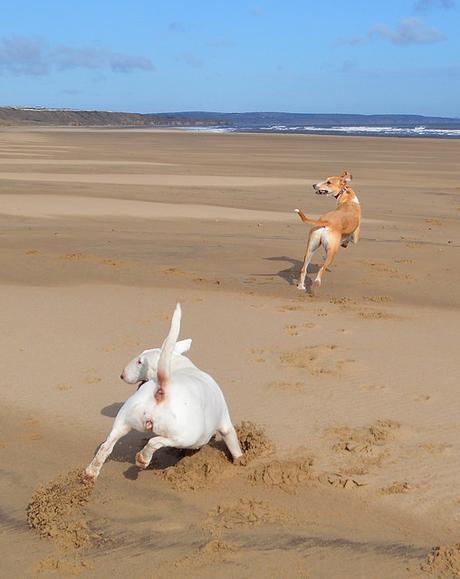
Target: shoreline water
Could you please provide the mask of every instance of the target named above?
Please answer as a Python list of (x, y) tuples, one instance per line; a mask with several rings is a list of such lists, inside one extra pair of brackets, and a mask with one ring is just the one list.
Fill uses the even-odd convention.
[[(210, 125), (201, 127), (193, 126), (178, 126), (173, 128), (180, 130), (191, 132), (216, 133), (237, 133), (241, 134), (248, 133), (265, 134), (297, 134), (314, 135), (318, 134), (332, 136), (359, 136), (382, 137), (413, 138), (425, 138), (460, 139), (460, 129), (442, 129), (428, 128), (423, 126), (417, 127), (398, 127), (350, 126), (325, 127), (315, 126), (306, 126), (302, 127), (296, 126), (277, 125), (264, 127), (243, 127)], [(169, 128), (165, 126), (159, 128)]]
[(460, 139), (460, 129), (429, 129), (425, 127), (407, 128), (402, 127), (302, 127), (304, 128), (279, 126), (271, 127), (243, 127), (212, 125), (200, 126), (174, 125), (90, 125), (86, 126), (50, 125), (6, 125), (0, 127), (0, 132), (20, 131), (39, 132), (43, 131), (54, 132), (78, 131), (89, 132), (94, 131), (125, 132), (130, 131), (176, 133), (226, 134), (249, 135), (295, 135), (334, 137), (380, 137), (402, 139), (416, 139), (427, 140), (431, 139), (450, 140)]

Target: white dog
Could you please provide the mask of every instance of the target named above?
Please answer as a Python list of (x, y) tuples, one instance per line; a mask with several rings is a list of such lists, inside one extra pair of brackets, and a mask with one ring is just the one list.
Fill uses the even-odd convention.
[(156, 434), (136, 456), (136, 465), (141, 468), (146, 468), (150, 463), (153, 454), (157, 449), (167, 446), (188, 449), (197, 449), (207, 444), (217, 431), (221, 434), (234, 460), (242, 456), (241, 450), (235, 430), (232, 424), (224, 397), (218, 385), (211, 376), (200, 370), (187, 358), (179, 353), (190, 348), (191, 340), (185, 340), (176, 344), (180, 328), (181, 312), (180, 304), (177, 304), (172, 319), (170, 331), (161, 349), (147, 350), (125, 367), (122, 377), (129, 382), (134, 383), (142, 379), (142, 372), (136, 373), (134, 368), (144, 366), (145, 378), (150, 371), (146, 362), (146, 351), (151, 363), (158, 356), (156, 375), (141, 385), (137, 391), (126, 401), (117, 414), (110, 434), (86, 469), (86, 476), (95, 480), (103, 464), (112, 451), (115, 443), (132, 429), (142, 432), (152, 432)]
[[(157, 378), (158, 364), (162, 348), (146, 349), (129, 362), (119, 377), (129, 384), (135, 384), (140, 383), (139, 388), (144, 382)], [(171, 360), (171, 371), (173, 372), (178, 369), (189, 366), (191, 364), (190, 360), (181, 355), (190, 350), (192, 342), (191, 338), (176, 342)]]

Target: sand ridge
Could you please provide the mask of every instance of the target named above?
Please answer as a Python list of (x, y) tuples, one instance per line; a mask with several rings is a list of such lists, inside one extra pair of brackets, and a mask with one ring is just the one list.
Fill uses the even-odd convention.
[(286, 213), (267, 211), (242, 210), (229, 207), (218, 207), (194, 204), (175, 204), (107, 199), (85, 198), (70, 196), (36, 195), (26, 195), (16, 196), (2, 195), (2, 204), (0, 208), (0, 213), (8, 215), (36, 217), (56, 217), (75, 216), (84, 217), (119, 216), (143, 219), (167, 220), (179, 219), (224, 220), (247, 221), (292, 221), (292, 215)]
[(303, 179), (259, 177), (234, 177), (223, 175), (210, 176), (204, 175), (183, 175), (157, 174), (145, 175), (113, 173), (87, 175), (83, 174), (48, 173), (44, 172), (36, 173), (29, 172), (27, 173), (2, 171), (2, 178), (7, 180), (40, 181), (65, 183), (70, 182), (101, 184), (129, 184), (159, 186), (198, 187), (239, 187), (243, 186), (256, 187), (291, 185), (304, 185)]

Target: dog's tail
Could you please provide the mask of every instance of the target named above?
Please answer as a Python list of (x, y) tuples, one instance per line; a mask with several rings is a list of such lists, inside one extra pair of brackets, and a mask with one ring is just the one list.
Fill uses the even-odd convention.
[(170, 330), (162, 346), (159, 359), (157, 373), (157, 379), (159, 386), (159, 388), (155, 396), (156, 400), (164, 398), (164, 389), (170, 377), (171, 369), (171, 360), (175, 345), (180, 332), (181, 312), (181, 307), (179, 302), (177, 304), (173, 314), (171, 322)]
[(310, 224), (316, 226), (325, 226), (329, 225), (329, 222), (324, 220), (318, 219), (320, 220), (316, 220), (305, 215), (302, 210), (298, 209), (293, 210), (298, 214), (301, 220), (305, 223)]

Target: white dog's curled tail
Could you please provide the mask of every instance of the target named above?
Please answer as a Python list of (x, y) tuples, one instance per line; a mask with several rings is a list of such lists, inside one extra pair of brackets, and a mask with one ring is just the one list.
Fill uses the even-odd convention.
[(179, 302), (177, 304), (173, 314), (171, 322), (170, 330), (162, 346), (159, 359), (157, 373), (157, 377), (159, 388), (155, 396), (156, 399), (163, 399), (164, 395), (164, 388), (169, 379), (171, 371), (171, 360), (175, 345), (179, 336), (181, 317), (181, 307)]

